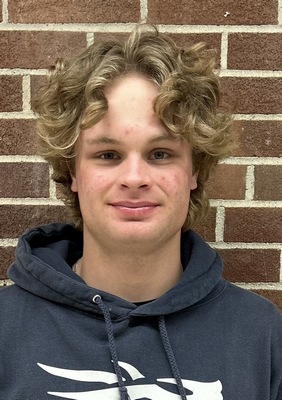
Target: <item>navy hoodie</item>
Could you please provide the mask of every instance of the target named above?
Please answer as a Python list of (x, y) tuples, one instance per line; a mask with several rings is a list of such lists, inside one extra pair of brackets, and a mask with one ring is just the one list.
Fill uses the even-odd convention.
[(223, 400), (282, 400), (282, 316), (271, 303), (259, 296), (230, 284), (221, 277), (222, 263), (219, 255), (191, 230), (182, 235), (181, 252), (184, 273), (179, 283), (158, 299), (144, 304), (133, 304), (117, 297), (88, 286), (81, 278), (72, 271), (71, 267), (82, 254), (82, 234), (69, 225), (56, 224), (32, 229), (21, 237), (16, 251), (16, 259), (9, 270), (9, 276), (16, 284), (0, 290), (0, 400), (40, 400), (65, 399), (88, 400)]

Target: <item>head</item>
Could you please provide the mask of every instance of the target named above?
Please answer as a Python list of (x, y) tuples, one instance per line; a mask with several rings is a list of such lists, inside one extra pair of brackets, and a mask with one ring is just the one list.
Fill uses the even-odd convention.
[(166, 35), (159, 33), (156, 28), (145, 24), (139, 26), (131, 33), (125, 42), (114, 39), (100, 42), (89, 47), (80, 55), (71, 61), (65, 63), (60, 61), (51, 69), (48, 81), (40, 90), (34, 104), (34, 109), (38, 116), (38, 132), (40, 139), (41, 154), (53, 167), (53, 180), (63, 185), (65, 202), (72, 211), (73, 221), (78, 228), (82, 228), (82, 218), (77, 193), (71, 190), (72, 178), (75, 174), (77, 142), (81, 131), (90, 128), (99, 122), (107, 112), (107, 100), (104, 92), (119, 78), (134, 73), (141, 74), (156, 84), (159, 90), (153, 104), (155, 113), (170, 135), (183, 137), (192, 147), (193, 168), (197, 175), (197, 188), (191, 192), (189, 210), (182, 230), (194, 227), (206, 213), (208, 208), (208, 201), (205, 190), (205, 185), (212, 168), (223, 158), (229, 155), (233, 144), (232, 121), (229, 115), (219, 112), (220, 96), (219, 79), (215, 72), (215, 61), (214, 52), (208, 49), (206, 45), (201, 43), (187, 49), (181, 49)]

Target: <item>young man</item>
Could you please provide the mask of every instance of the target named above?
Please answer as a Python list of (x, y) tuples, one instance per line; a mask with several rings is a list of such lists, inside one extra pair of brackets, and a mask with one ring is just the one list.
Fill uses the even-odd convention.
[(215, 74), (213, 57), (203, 45), (197, 45), (185, 51), (178, 48), (170, 39), (153, 28), (138, 27), (125, 43), (114, 40), (93, 45), (70, 63), (58, 63), (37, 100), (38, 128), (43, 155), (54, 168), (54, 179), (65, 187), (66, 203), (72, 211), (75, 226), (59, 224), (35, 228), (23, 235), (18, 244), (15, 261), (9, 269), (9, 276), (16, 284), (1, 291), (0, 399), (9, 400), (45, 399), (110, 400), (128, 399), (177, 400), (282, 400), (282, 318), (277, 309), (263, 298), (234, 286), (221, 278), (222, 264), (219, 255), (191, 230), (207, 210), (205, 186), (211, 167), (228, 154), (232, 146), (232, 124), (229, 117), (219, 112), (219, 83)]

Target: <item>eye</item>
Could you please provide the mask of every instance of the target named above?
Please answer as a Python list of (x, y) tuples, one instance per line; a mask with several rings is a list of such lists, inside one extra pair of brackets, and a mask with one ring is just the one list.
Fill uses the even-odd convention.
[(118, 158), (117, 154), (116, 154), (113, 152), (105, 152), (101, 154), (100, 157), (101, 159), (108, 160), (114, 160)]
[(158, 150), (158, 151), (153, 152), (151, 156), (151, 158), (157, 160), (161, 160), (165, 159), (169, 157), (169, 153), (168, 153), (165, 151)]

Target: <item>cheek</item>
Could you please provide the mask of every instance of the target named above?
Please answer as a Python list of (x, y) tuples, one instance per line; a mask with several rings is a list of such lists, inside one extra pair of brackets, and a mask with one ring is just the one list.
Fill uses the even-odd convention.
[(190, 176), (186, 173), (175, 173), (170, 175), (169, 177), (164, 176), (162, 177), (162, 181), (163, 187), (167, 194), (171, 196), (172, 195), (173, 195), (179, 199), (179, 201), (188, 201), (189, 199), (189, 195), (190, 189), (189, 191), (190, 183)]
[(166, 189), (166, 193), (168, 201), (168, 205), (173, 219), (173, 223), (180, 227), (182, 227), (185, 222), (189, 208), (190, 193), (189, 186), (189, 176), (185, 173), (181, 175), (177, 174), (172, 174), (168, 180), (164, 179)]
[(80, 197), (84, 195), (91, 195), (95, 192), (97, 194), (105, 189), (109, 183), (109, 177), (103, 174), (99, 173), (93, 173), (93, 171), (77, 171), (76, 177), (74, 177), (71, 187), (73, 191), (77, 191)]

